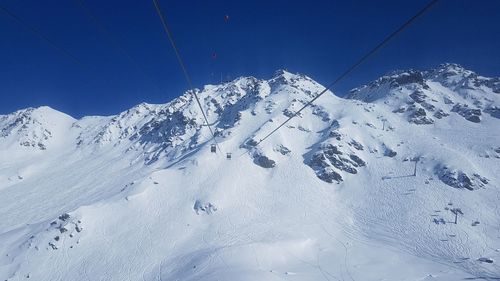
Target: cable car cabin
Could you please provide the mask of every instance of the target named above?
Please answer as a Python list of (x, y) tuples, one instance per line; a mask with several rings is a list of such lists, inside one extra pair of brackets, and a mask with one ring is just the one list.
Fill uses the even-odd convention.
[(229, 160), (231, 160), (232, 156), (232, 154), (231, 153), (227, 153), (226, 159), (227, 158)]
[(216, 153), (216, 146), (217, 145), (213, 144), (211, 146), (211, 151), (212, 153)]

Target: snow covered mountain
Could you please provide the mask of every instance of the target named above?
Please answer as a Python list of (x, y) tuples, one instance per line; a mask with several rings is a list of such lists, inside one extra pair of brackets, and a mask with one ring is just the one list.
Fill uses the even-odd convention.
[(396, 71), (353, 90), (344, 99), (328, 93), (260, 145), (255, 144), (324, 88), (306, 75), (279, 71), (269, 80), (243, 77), (221, 85), (209, 85), (197, 90), (219, 143), (217, 153), (211, 153), (211, 135), (190, 92), (166, 104), (141, 104), (117, 115), (108, 117), (92, 116), (78, 120), (47, 107), (25, 109), (0, 117), (0, 280), (297, 280), (459, 280), (480, 278), (491, 281), (500, 278), (500, 79), (483, 77), (456, 64), (444, 64), (430, 71)]

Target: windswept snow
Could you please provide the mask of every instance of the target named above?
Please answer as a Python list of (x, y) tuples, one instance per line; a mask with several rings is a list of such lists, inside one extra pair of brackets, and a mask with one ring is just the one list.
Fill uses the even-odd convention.
[(498, 110), (500, 106), (499, 79), (483, 77), (454, 64), (444, 64), (430, 71), (395, 71), (367, 85), (355, 89), (344, 99), (329, 92), (257, 147), (257, 142), (325, 88), (305, 75), (279, 71), (268, 81), (246, 76), (224, 84), (196, 89), (216, 134), (220, 149), (211, 154), (211, 135), (197, 106), (189, 92), (166, 104), (141, 104), (115, 116), (92, 116), (77, 120), (48, 107), (25, 109), (0, 117), (0, 280), (284, 280), (494, 280), (500, 278), (500, 138)]

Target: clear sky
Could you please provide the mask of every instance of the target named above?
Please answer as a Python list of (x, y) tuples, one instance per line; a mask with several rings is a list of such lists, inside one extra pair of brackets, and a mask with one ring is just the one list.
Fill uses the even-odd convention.
[[(187, 87), (172, 50), (162, 28), (151, 0), (85, 0), (83, 9), (79, 0), (62, 1), (58, 0), (3, 0), (0, 4), (16, 14), (25, 24), (19, 23), (0, 10), (0, 114), (6, 114), (25, 107), (47, 105), (78, 118), (85, 115), (107, 115), (116, 114), (141, 102), (164, 103), (180, 95)], [(268, 79), (277, 69), (285, 68), (292, 72), (304, 73), (321, 83), (327, 84), (386, 36), (425, 5), (427, 1), (395, 1), (271, 0), (233, 1), (205, 0), (160, 0), (161, 4), (183, 57), (196, 87), (220, 81), (221, 72), (224, 77), (251, 76)], [(340, 96), (352, 88), (376, 78), (391, 70), (412, 68), (421, 69), (432, 68), (443, 62), (455, 62), (486, 76), (500, 76), (500, 0), (442, 0), (425, 15), (333, 90)], [(32, 33), (26, 26), (34, 27), (58, 47), (66, 50), (80, 62), (74, 62), (72, 58)]]

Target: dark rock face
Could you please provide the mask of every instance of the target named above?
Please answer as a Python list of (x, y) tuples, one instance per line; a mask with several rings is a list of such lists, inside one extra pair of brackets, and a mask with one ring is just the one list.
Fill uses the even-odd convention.
[(424, 79), (422, 73), (419, 71), (418, 71), (411, 70), (406, 73), (399, 75), (395, 78), (395, 83), (396, 81), (399, 85), (403, 85), (413, 83), (423, 84), (424, 83)]
[(492, 117), (500, 119), (500, 107), (494, 106), (490, 106), (492, 107), (488, 107), (485, 111), (485, 112), (489, 113)]
[(217, 207), (213, 204), (210, 202), (203, 202), (199, 200), (196, 200), (194, 205), (193, 208), (197, 215), (198, 215), (201, 213), (205, 213), (209, 215), (217, 211)]
[(456, 104), (452, 109), (451, 111), (457, 113), (462, 116), (467, 120), (475, 123), (479, 123), (481, 120), (480, 115), (481, 117), (481, 110), (479, 109), (473, 109), (469, 108), (469, 106), (465, 104)]
[(315, 154), (309, 164), (309, 166), (315, 170), (317, 177), (326, 182), (331, 183), (335, 182), (339, 183), (343, 181), (342, 176), (331, 168), (324, 154)]
[(291, 111), (292, 110), (286, 109), (284, 111), (283, 109), (283, 114), (287, 117), (291, 118), (291, 117), (295, 116), (296, 113)]
[(342, 136), (338, 131), (331, 131), (329, 135), (329, 137), (334, 138), (339, 141), (341, 140)]
[(429, 111), (433, 111), (435, 110), (435, 106), (427, 102), (423, 102), (422, 101), (421, 106), (424, 108)]
[(286, 147), (282, 145), (280, 145), (274, 149), (276, 150), (274, 151), (278, 151), (278, 152), (283, 155), (287, 155), (292, 151)]
[(70, 217), (70, 215), (66, 213), (63, 214), (58, 217), (61, 221), (67, 221)]
[(325, 122), (329, 122), (331, 119), (330, 115), (329, 115), (328, 111), (323, 108), (319, 106), (313, 105), (313, 114), (321, 118), (321, 120)]
[(384, 156), (388, 157), (392, 157), (391, 158), (396, 156), (397, 154), (397, 152), (387, 147), (386, 147), (384, 152)]
[(358, 150), (363, 150), (364, 148), (362, 144), (353, 139), (353, 140), (350, 141), (352, 142), (347, 143), (351, 146)]
[(342, 153), (338, 148), (338, 147), (334, 145), (329, 144), (325, 146), (323, 150), (325, 155), (327, 155), (331, 156), (335, 154), (342, 154)]
[(357, 171), (352, 165), (346, 158), (343, 158), (335, 154), (333, 155), (326, 155), (326, 156), (332, 165), (336, 168), (342, 171), (353, 174), (357, 174)]
[(434, 113), (434, 117), (439, 118), (437, 119), (441, 119), (445, 117), (449, 116), (449, 113), (444, 112), (442, 109), (440, 109)]
[(357, 99), (365, 101), (370, 102), (376, 99), (376, 97), (370, 94), (363, 96), (362, 92), (366, 90), (372, 90), (380, 87), (383, 85), (389, 85), (390, 89), (395, 89), (401, 87), (411, 84), (415, 84), (424, 89), (429, 89), (429, 87), (426, 83), (422, 72), (414, 70), (408, 70), (406, 71), (396, 71), (383, 76), (372, 82), (366, 85), (352, 90), (348, 93), (347, 98), (352, 99)]
[(472, 191), (476, 188), (480, 187), (484, 187), (488, 183), (488, 179), (479, 175), (479, 174), (475, 173), (471, 176), (470, 176), (463, 172), (458, 170), (452, 170), (445, 166), (441, 167), (437, 167), (436, 170), (439, 179), (444, 183), (452, 187), (457, 188), (464, 188)]
[(240, 148), (252, 149), (255, 148), (258, 143), (257, 141), (252, 138), (250, 139), (249, 139), (242, 144), (241, 143)]
[(473, 116), (466, 117), (466, 120), (476, 123), (480, 123), (481, 120), (479, 116), (475, 115), (471, 115)]
[(194, 120), (189, 118), (182, 113), (178, 111), (172, 113), (166, 112), (159, 112), (163, 116), (162, 120), (153, 120), (147, 123), (140, 129), (138, 134), (133, 135), (130, 139), (139, 139), (141, 143), (149, 143), (164, 144), (169, 147), (173, 146), (174, 140), (186, 134), (187, 130), (192, 129), (196, 129), (198, 126)]
[(404, 113), (406, 111), (406, 107), (400, 107), (392, 111), (394, 113)]
[(482, 257), (478, 259), (479, 262), (488, 263), (494, 263), (494, 260), (490, 258)]
[(427, 114), (424, 108), (418, 108), (410, 115), (409, 122), (419, 125), (432, 124), (434, 123), (434, 120), (426, 116)]
[(254, 163), (264, 168), (271, 168), (275, 167), (276, 164), (274, 160), (270, 159), (267, 156), (259, 154), (254, 156)]
[(362, 160), (362, 159), (357, 156), (353, 154), (349, 155), (350, 159), (357, 165), (354, 166), (359, 167), (366, 166), (366, 162)]
[(444, 97), (443, 99), (445, 104), (454, 104), (454, 102), (448, 97)]
[(415, 117), (421, 117), (426, 116), (426, 112), (425, 109), (421, 108), (420, 108), (416, 110), (413, 115)]
[(485, 85), (490, 88), (491, 88), (494, 93), (500, 94), (500, 78), (491, 78), (486, 80)]
[(366, 166), (366, 162), (353, 153), (342, 152), (338, 146), (331, 144), (325, 144), (319, 151), (314, 154), (311, 160), (308, 164), (316, 173), (316, 174), (320, 179), (329, 183), (335, 182), (339, 183), (343, 180), (340, 172), (345, 172), (351, 174), (357, 174), (358, 172), (356, 168)]
[(416, 91), (411, 94), (410, 95), (410, 96), (415, 102), (420, 103), (424, 102), (426, 100), (427, 96), (421, 91)]
[(336, 172), (332, 169), (331, 168), (327, 168), (317, 174), (320, 179), (324, 181), (329, 183), (333, 183), (335, 181), (338, 183), (342, 181), (342, 179), (341, 175)]

